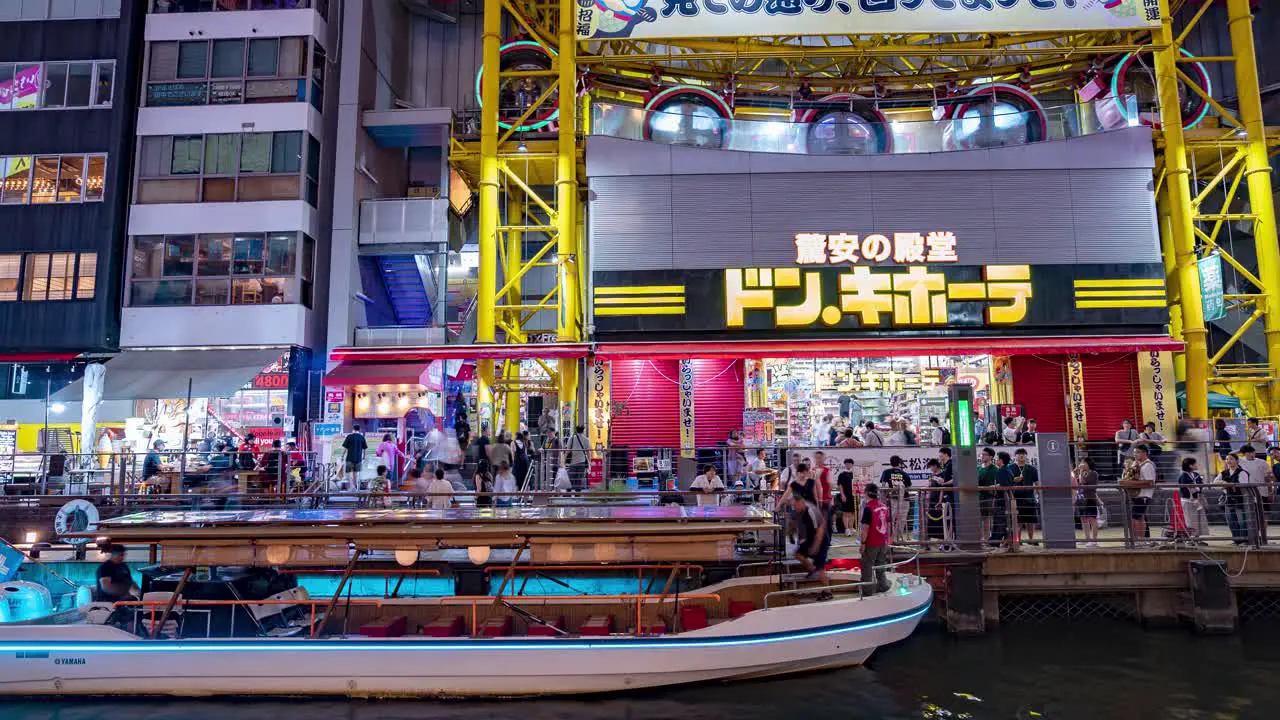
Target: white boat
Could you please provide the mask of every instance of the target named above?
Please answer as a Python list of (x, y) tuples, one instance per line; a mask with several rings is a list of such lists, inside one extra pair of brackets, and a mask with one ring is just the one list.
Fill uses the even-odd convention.
[[(641, 513), (604, 508), (535, 508), (489, 511), (321, 511), (317, 513), (164, 513), (122, 518), (101, 528), (109, 541), (156, 545), (165, 566), (187, 567), (173, 593), (103, 610), (115, 619), (106, 625), (88, 621), (53, 625), (0, 625), (0, 694), (165, 695), (523, 696), (611, 692), (705, 681), (754, 678), (862, 664), (878, 647), (908, 638), (932, 603), (931, 587), (914, 574), (890, 573), (891, 591), (866, 596), (853, 574), (833, 572), (829, 600), (820, 586), (778, 574), (735, 577), (692, 589), (665, 587), (663, 593), (598, 596), (530, 596), (506, 593), (506, 579), (495, 595), (342, 600), (342, 588), (360, 560), (377, 560), (383, 551), (397, 554), (388, 576), (419, 566), (420, 549), (464, 548), (483, 565), (493, 548), (516, 548), (510, 564), (491, 566), (512, 580), (525, 567), (581, 567), (585, 556), (591, 566), (671, 568), (670, 579), (693, 563), (732, 559), (734, 538), (774, 528), (763, 511), (741, 508), (644, 508)], [(197, 586), (193, 566), (270, 566), (332, 566), (339, 549), (349, 558), (335, 596), (314, 600), (296, 587), (262, 598), (200, 602), (182, 595)], [(249, 614), (232, 637), (191, 637), (216, 625), (208, 612), (219, 607)]]

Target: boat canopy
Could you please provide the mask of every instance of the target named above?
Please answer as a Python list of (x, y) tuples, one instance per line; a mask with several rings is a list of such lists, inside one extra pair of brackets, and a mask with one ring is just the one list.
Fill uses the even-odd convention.
[(770, 513), (760, 508), (738, 505), (721, 507), (647, 506), (550, 507), (430, 509), (306, 509), (206, 511), (155, 511), (132, 514), (102, 522), (93, 536), (102, 543), (149, 544), (160, 548), (160, 563), (172, 567), (213, 565), (228, 566), (330, 566), (347, 564), (356, 552), (378, 551), (413, 552), (464, 547), (470, 556), (487, 555), (490, 548), (526, 548), (534, 562), (632, 562), (732, 560), (735, 541), (742, 533), (777, 530)]

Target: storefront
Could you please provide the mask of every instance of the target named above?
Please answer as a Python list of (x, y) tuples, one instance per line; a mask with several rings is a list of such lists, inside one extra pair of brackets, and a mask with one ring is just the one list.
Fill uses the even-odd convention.
[[(296, 437), (299, 425), (308, 421), (318, 400), (313, 386), (317, 379), (310, 370), (310, 352), (301, 348), (264, 348), (236, 350), (148, 350), (126, 351), (92, 367), (80, 378), (50, 396), (51, 406), (78, 407), (80, 424), (120, 424), (122, 432), (112, 434), (108, 440), (112, 451), (142, 452), (155, 439), (163, 439), (171, 450), (210, 440), (230, 438), (238, 443), (252, 433), (260, 447)], [(97, 447), (104, 453), (108, 446), (100, 438)], [(94, 407), (92, 414), (85, 413), (87, 403)]]
[[(1168, 336), (1165, 279), (1156, 232), (1149, 147), (1107, 135), (1039, 146), (1037, 155), (1009, 149), (912, 157), (908, 168), (902, 158), (790, 158), (675, 147), (646, 150), (663, 158), (639, 158), (628, 141), (593, 137), (588, 143), (594, 360), (610, 378), (607, 398), (588, 398), (595, 434), (613, 445), (712, 446), (732, 428), (771, 426), (776, 444), (808, 445), (814, 423), (827, 415), (873, 423), (887, 434), (904, 421), (915, 431), (943, 412), (946, 384), (973, 384), (982, 418), (995, 421), (1008, 412), (1037, 420), (1041, 431), (1068, 432), (1074, 440), (1110, 439), (1123, 419), (1152, 420), (1171, 436), (1174, 422), (1171, 352), (1181, 347)], [(703, 403), (700, 394), (725, 398), (729, 376), (739, 376), (736, 399)], [(692, 383), (682, 383), (686, 363), (693, 369)], [(715, 404), (707, 421), (699, 412)]]

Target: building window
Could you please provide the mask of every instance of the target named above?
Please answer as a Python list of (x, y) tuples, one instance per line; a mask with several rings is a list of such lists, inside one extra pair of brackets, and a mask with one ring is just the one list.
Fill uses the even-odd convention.
[(280, 304), (303, 304), (310, 308), (314, 243), (308, 236), (295, 232), (280, 233), (252, 233), (161, 236), (137, 236), (132, 239), (129, 302), (131, 306)]
[(4, 0), (0, 5), (0, 21), (64, 20), (75, 19), (119, 18), (122, 0), (75, 0), (71, 2), (64, 0)]
[(0, 174), (4, 174), (0, 186), (0, 204), (34, 204), (96, 202), (104, 199), (106, 155), (67, 154), (43, 156), (14, 156), (0, 157)]
[(0, 63), (0, 111), (34, 109), (68, 109), (110, 106), (114, 75), (114, 60), (86, 60), (69, 62)]
[(191, 136), (149, 136), (142, 139), (139, 155), (139, 178), (134, 201), (140, 204), (165, 203), (219, 202), (305, 199), (314, 206), (317, 202), (312, 186), (316, 184), (319, 170), (319, 142), (302, 131), (289, 132), (197, 135)]
[(64, 252), (60, 253), (26, 253), (21, 283), (23, 302), (82, 300), (93, 299), (96, 289), (96, 253), (81, 253)]
[(308, 83), (319, 93), (320, 87), (314, 75), (308, 80), (308, 48), (319, 48), (318, 42), (306, 37), (227, 39), (211, 41), (167, 41), (150, 43), (144, 105), (152, 107), (275, 102), (306, 102)]
[(0, 254), (0, 302), (13, 302), (18, 300), (19, 296), (18, 290), (21, 276), (22, 258), (21, 254)]

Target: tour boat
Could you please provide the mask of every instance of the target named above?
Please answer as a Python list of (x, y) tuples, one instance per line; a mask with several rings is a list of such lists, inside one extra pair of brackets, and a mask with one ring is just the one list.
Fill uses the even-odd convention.
[[(890, 570), (891, 590), (871, 595), (851, 573), (836, 571), (826, 588), (800, 574), (786, 573), (779, 559), (745, 563), (740, 540), (776, 534), (771, 512), (741, 504), (729, 507), (525, 507), (494, 509), (307, 510), (137, 513), (101, 523), (96, 540), (147, 550), (164, 570), (147, 576), (142, 601), (81, 604), (72, 622), (65, 611), (36, 622), (0, 623), (0, 693), (30, 695), (291, 695), (493, 697), (612, 692), (704, 681), (727, 681), (858, 665), (878, 647), (908, 638), (931, 606), (931, 588), (916, 575)], [(647, 573), (663, 583), (662, 590), (608, 595), (526, 595), (520, 579), (541, 571)], [(450, 573), (461, 592), (435, 597), (399, 597), (401, 582), (414, 574)], [(350, 597), (350, 583), (363, 571), (400, 579), (386, 597)], [(315, 599), (296, 581), (298, 571), (335, 573), (335, 593)]]

